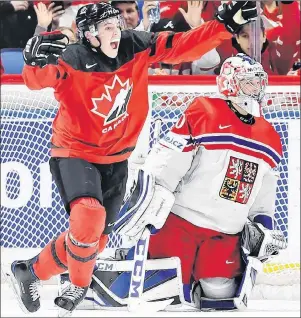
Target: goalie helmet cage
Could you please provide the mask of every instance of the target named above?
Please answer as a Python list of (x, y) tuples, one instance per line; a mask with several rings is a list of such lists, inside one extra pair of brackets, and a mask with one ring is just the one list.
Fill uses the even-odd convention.
[[(58, 108), (58, 103), (54, 97), (52, 88), (38, 91), (29, 90), (24, 84), (20, 76), (12, 75), (2, 75), (1, 100), (1, 250), (2, 262), (5, 267), (15, 259), (26, 259), (33, 256), (55, 236), (65, 230), (68, 225), (66, 213), (55, 185), (51, 178), (48, 166), (49, 154), (49, 142), (51, 134), (51, 123)], [(277, 190), (275, 216), (278, 227), (284, 234), (288, 242), (288, 247), (281, 257), (277, 257), (270, 263), (265, 264), (257, 280), (258, 286), (265, 286), (264, 293), (262, 288), (258, 289), (258, 298), (289, 299), (299, 297), (300, 271), (300, 106), (300, 79), (296, 77), (281, 76), (270, 76), (266, 97), (262, 106), (262, 112), (265, 118), (271, 122), (281, 137), (284, 156), (278, 168), (280, 175)], [(169, 130), (193, 99), (197, 96), (211, 96), (218, 93), (214, 76), (150, 76), (149, 95), (150, 111), (142, 132), (139, 138), (137, 147), (130, 159), (130, 179), (137, 167), (142, 164), (150, 148), (161, 137)], [(119, 236), (112, 233), (104, 255), (114, 255), (115, 249), (129, 245)]]

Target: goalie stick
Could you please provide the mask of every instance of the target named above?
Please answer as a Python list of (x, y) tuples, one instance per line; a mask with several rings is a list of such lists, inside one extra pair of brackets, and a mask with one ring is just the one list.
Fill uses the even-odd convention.
[(171, 299), (160, 301), (156, 301), (148, 302), (142, 299), (144, 283), (146, 268), (145, 269), (148, 252), (149, 241), (151, 233), (150, 230), (150, 226), (146, 226), (142, 232), (141, 236), (137, 242), (135, 246), (134, 257), (134, 263), (129, 290), (128, 307), (128, 311), (133, 312), (143, 311), (146, 312), (156, 312), (165, 309), (168, 305), (172, 303), (173, 299)]

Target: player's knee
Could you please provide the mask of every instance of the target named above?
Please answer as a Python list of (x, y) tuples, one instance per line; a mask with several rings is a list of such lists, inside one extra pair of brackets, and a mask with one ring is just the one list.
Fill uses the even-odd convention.
[(106, 213), (104, 208), (97, 199), (86, 197), (74, 200), (71, 204), (70, 220), (69, 229), (69, 238), (77, 243), (88, 244), (88, 245), (93, 244), (97, 245), (99, 241), (104, 230), (105, 226)]
[(98, 252), (100, 253), (104, 250), (107, 244), (109, 237), (108, 239), (108, 235), (102, 234), (100, 240), (99, 239)]
[(235, 296), (237, 285), (234, 278), (215, 277), (217, 278), (206, 278), (200, 279), (200, 282), (204, 296), (208, 298), (215, 299), (231, 298)]

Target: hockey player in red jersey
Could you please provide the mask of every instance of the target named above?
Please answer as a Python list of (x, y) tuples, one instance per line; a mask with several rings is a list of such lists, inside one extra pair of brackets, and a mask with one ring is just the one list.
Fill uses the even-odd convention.
[[(263, 261), (286, 246), (284, 237), (281, 231), (274, 232), (274, 217), (277, 180), (278, 176), (274, 169), (282, 158), (282, 148), (280, 138), (273, 126), (260, 115), (260, 103), (263, 97), (267, 83), (267, 75), (260, 64), (246, 55), (238, 54), (237, 56), (228, 58), (223, 64), (217, 80), (220, 96), (195, 98), (175, 125), (151, 151), (142, 169), (143, 173), (147, 173), (155, 179), (153, 190), (141, 199), (139, 195), (128, 196), (125, 206), (133, 207), (132, 199), (136, 202), (142, 201), (148, 208), (139, 210), (136, 205), (134, 214), (122, 213), (116, 225), (116, 230), (125, 235), (136, 236), (148, 224), (162, 229), (150, 238), (149, 253), (151, 258), (165, 258), (179, 256), (181, 263), (185, 299), (190, 303), (192, 295), (198, 308), (232, 309), (247, 305), (247, 290), (252, 289), (256, 275), (254, 266), (249, 264), (250, 274), (243, 275), (245, 265), (242, 257), (248, 249), (250, 255)], [(236, 302), (227, 305), (226, 301), (235, 298)], [(191, 279), (195, 286), (191, 294)], [(242, 240), (244, 253), (241, 252)], [(252, 275), (252, 281), (246, 281)], [(168, 210), (166, 202), (170, 202)]]
[(226, 38), (231, 38), (232, 33), (242, 25), (257, 18), (257, 13), (254, 5), (251, 1), (235, 2), (220, 6), (216, 16), (216, 21), (212, 21), (186, 33), (175, 33), (164, 32), (156, 34), (122, 29), (122, 21), (119, 11), (107, 3), (90, 4), (82, 7), (78, 12), (76, 22), (81, 42), (66, 47), (61, 41), (64, 36), (56, 32), (37, 36), (29, 40), (24, 51), (25, 66), (23, 76), (26, 85), (31, 89), (54, 88), (54, 93), (60, 104), (59, 110), (53, 123), (50, 168), (69, 217), (69, 229), (50, 242), (35, 258), (25, 261), (17, 261), (12, 264), (12, 279), (17, 281), (16, 289), (22, 303), (27, 311), (34, 312), (40, 308), (39, 294), (36, 285), (41, 280), (46, 280), (68, 270), (71, 283), (61, 296), (55, 299), (55, 304), (64, 310), (73, 311), (85, 296), (90, 282), (97, 255), (105, 248), (108, 236), (112, 229), (124, 195), (127, 178), (127, 160), (134, 149), (148, 112), (147, 82), (148, 78), (148, 65), (162, 60), (171, 64), (194, 60), (219, 44)]

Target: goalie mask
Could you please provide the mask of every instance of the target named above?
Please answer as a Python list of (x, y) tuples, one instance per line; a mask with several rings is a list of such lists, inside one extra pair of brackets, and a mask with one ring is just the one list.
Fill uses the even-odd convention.
[(221, 68), (220, 74), (217, 78), (218, 91), (225, 96), (227, 100), (229, 100), (238, 105), (248, 113), (258, 117), (260, 116), (260, 106), (259, 104), (262, 100), (265, 94), (265, 89), (267, 85), (267, 74), (263, 69), (262, 65), (247, 55), (240, 53), (233, 57), (231, 57), (225, 60)]
[[(101, 2), (94, 4), (89, 4), (80, 8), (77, 14), (76, 19), (76, 24), (79, 38), (82, 40), (85, 45), (89, 45), (93, 48), (101, 49), (106, 55), (112, 58), (116, 57), (118, 50), (121, 35), (120, 31), (124, 29), (124, 22), (119, 10), (114, 8), (108, 3)], [(99, 43), (96, 47), (91, 40), (91, 39), (86, 36), (87, 31), (96, 38)]]

